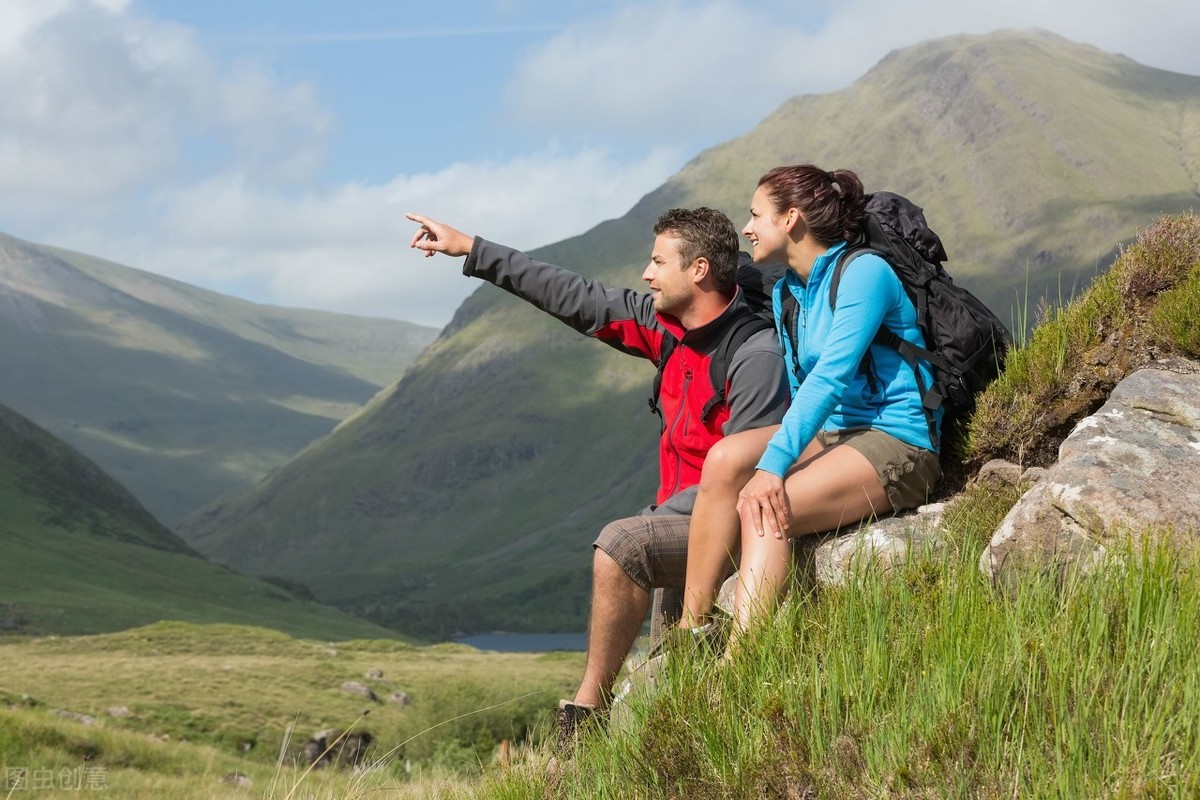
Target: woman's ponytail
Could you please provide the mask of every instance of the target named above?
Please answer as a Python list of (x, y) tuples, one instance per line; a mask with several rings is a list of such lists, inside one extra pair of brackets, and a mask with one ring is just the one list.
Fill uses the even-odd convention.
[(762, 176), (758, 185), (765, 188), (778, 214), (782, 214), (791, 208), (798, 208), (810, 231), (817, 240), (827, 245), (843, 239), (850, 240), (859, 233), (864, 215), (865, 198), (863, 184), (853, 171), (841, 169), (827, 172), (813, 165), (778, 166)]

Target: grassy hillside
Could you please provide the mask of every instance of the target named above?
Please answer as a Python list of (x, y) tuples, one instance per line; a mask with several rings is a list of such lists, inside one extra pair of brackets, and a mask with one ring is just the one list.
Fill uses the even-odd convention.
[[(269, 569), (306, 582), (320, 596), (409, 631), (582, 628), (591, 540), (607, 519), (635, 512), (653, 498), (656, 420), (644, 411), (653, 369), (582, 338), (491, 287), (483, 287), (463, 304), (453, 322), (401, 381), (329, 437), (243, 495), (224, 498), (189, 518), (179, 530), (189, 543), (218, 560), (255, 573)], [(1089, 283), (1127, 239), (1161, 213), (1187, 210), (1200, 198), (1200, 78), (1170, 74), (1044, 33), (1006, 33), (948, 38), (895, 52), (850, 87), (827, 95), (795, 97), (743, 137), (704, 152), (620, 219), (536, 252), (539, 257), (615, 284), (636, 286), (651, 243), (650, 228), (660, 212), (672, 206), (718, 205), (742, 223), (754, 181), (770, 165), (800, 161), (857, 169), (870, 189), (890, 188), (917, 199), (948, 246), (951, 273), (1008, 317), (1011, 302), (1034, 320), (1043, 294), (1054, 303)]]
[(112, 631), (165, 619), (262, 625), (297, 634), (335, 640), (396, 635), (368, 622), (293, 595), (283, 589), (207, 561), (159, 523), (127, 491), (81, 455), (13, 411), (0, 406), (0, 633), (64, 634)]
[[(441, 783), (430, 779), (468, 776), (491, 764), (501, 739), (519, 742), (548, 729), (548, 711), (581, 671), (581, 654), (495, 654), (457, 645), (417, 648), (394, 641), (365, 640), (332, 644), (250, 627), (162, 623), (111, 635), (0, 641), (0, 776), (20, 767), (54, 777), (86, 769), (91, 779), (103, 779), (109, 796), (131, 798), (267, 797), (271, 798), (432, 797)], [(294, 766), (307, 739), (319, 729), (352, 728), (375, 737), (367, 757), (377, 768), (364, 775), (336, 769), (305, 774)], [(348, 680), (368, 686), (382, 699), (377, 703), (340, 690)], [(222, 784), (221, 779), (236, 770), (254, 781), (249, 791)], [(395, 692), (406, 692), (411, 702), (405, 705), (387, 700)], [(92, 717), (89, 725), (61, 712)]]
[(437, 331), (406, 323), (255, 305), (74, 252), (32, 244), (0, 234), (0, 369), (9, 378), (0, 385), (0, 402), (20, 411), (93, 458), (132, 491), (164, 524), (173, 525), (189, 512), (224, 493), (248, 487), (340, 421), (401, 374)]

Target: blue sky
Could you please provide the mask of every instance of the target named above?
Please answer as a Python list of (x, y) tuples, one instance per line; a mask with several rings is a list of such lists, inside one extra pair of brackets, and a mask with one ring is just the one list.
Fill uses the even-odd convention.
[(442, 4), (347, 0), (0, 0), (0, 231), (28, 240), (76, 249), (250, 300), (443, 324), (476, 284), (460, 275), (457, 260), (419, 258), (406, 247), (412, 229), (404, 211), (428, 212), (473, 233), (525, 248), (553, 242), (620, 214), (705, 148), (742, 134), (789, 96), (842, 89), (893, 49), (947, 34), (1039, 27), (1165, 69), (1200, 75), (1200, 5), (1171, 0), (1001, 0), (983, 7), (954, 0), (784, 2), (780, 0), (559, 0), (477, 0)]

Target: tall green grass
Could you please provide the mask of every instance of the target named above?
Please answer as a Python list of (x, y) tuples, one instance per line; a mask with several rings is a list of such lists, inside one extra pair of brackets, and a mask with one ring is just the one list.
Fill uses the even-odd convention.
[(1097, 574), (1077, 577), (1065, 587), (1047, 578), (1002, 595), (982, 578), (977, 566), (979, 530), (994, 528), (993, 512), (960, 511), (964, 516), (953, 546), (939, 553), (925, 553), (889, 573), (868, 569), (848, 588), (822, 590), (788, 606), (751, 634), (728, 662), (702, 657), (676, 661), (661, 679), (657, 690), (633, 701), (631, 724), (587, 737), (557, 776), (542, 766), (494, 779), (478, 796), (505, 798), (573, 798), (1194, 797), (1200, 792), (1200, 571), (1196, 554), (1134, 545)]
[[(1125, 249), (1109, 271), (1098, 277), (1085, 292), (1054, 308), (1043, 309), (1037, 327), (1009, 353), (1003, 373), (981, 395), (966, 438), (968, 457), (977, 464), (995, 456), (1023, 463), (1038, 463), (1052, 459), (1058, 443), (1072, 424), (1102, 403), (1113, 386), (1133, 371), (1159, 357), (1177, 354), (1200, 357), (1200, 220), (1195, 213), (1161, 217)], [(1024, 312), (1017, 318), (1024, 324)]]

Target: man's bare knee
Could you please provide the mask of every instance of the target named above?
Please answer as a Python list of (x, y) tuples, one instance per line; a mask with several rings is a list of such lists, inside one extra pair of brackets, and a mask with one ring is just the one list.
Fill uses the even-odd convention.
[(607, 591), (619, 590), (626, 592), (636, 592), (647, 594), (628, 574), (624, 568), (606, 552), (599, 548), (595, 548), (593, 562), (593, 586), (598, 589), (602, 587)]

